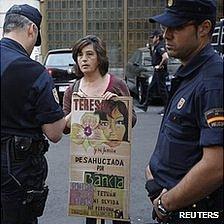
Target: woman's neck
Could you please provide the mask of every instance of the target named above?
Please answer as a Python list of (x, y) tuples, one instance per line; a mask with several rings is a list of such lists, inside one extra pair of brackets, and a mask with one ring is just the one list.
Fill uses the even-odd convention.
[(100, 82), (106, 78), (106, 74), (105, 76), (102, 76), (99, 72), (95, 72), (95, 73), (90, 74), (92, 75), (85, 74), (83, 77), (83, 83), (85, 83), (87, 85), (92, 85), (92, 84)]
[(93, 76), (87, 78), (85, 75), (81, 80), (79, 90), (80, 91), (83, 93), (85, 93), (86, 96), (101, 96), (106, 90), (109, 84), (110, 80), (110, 76), (111, 75), (107, 74), (103, 76), (100, 76), (102, 75), (93, 78)]

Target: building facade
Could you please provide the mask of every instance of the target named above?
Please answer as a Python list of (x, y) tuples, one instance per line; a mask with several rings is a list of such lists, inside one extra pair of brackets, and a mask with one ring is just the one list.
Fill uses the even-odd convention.
[(148, 41), (148, 35), (152, 30), (156, 28), (157, 24), (149, 24), (148, 19), (151, 15), (161, 12), (165, 5), (166, 0), (45, 0), (41, 7), (42, 13), (45, 18), (42, 31), (43, 39), (46, 40), (42, 48), (44, 55), (49, 49), (62, 48), (70, 48), (74, 45), (75, 41), (84, 36), (90, 34), (94, 34), (106, 41), (111, 67), (123, 67), (129, 56), (135, 49), (146, 45)]
[[(153, 24), (149, 23), (148, 18), (153, 15), (160, 13), (166, 4), (166, 0), (42, 0), (40, 5), (43, 16), (42, 37), (43, 35), (42, 52), (44, 57), (49, 49), (64, 48), (70, 48), (74, 45), (75, 41), (84, 36), (90, 34), (94, 34), (100, 37), (106, 42), (107, 46), (110, 63), (110, 68), (123, 68), (131, 54), (137, 48), (146, 46), (149, 40), (148, 39), (149, 33), (158, 28), (158, 24)], [(222, 11), (223, 7), (223, 3), (222, 0), (218, 0), (218, 20), (223, 17)]]

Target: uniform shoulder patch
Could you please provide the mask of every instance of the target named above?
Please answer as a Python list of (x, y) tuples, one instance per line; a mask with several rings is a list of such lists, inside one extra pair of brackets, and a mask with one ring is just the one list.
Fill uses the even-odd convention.
[(205, 112), (205, 118), (209, 127), (212, 128), (220, 127), (223, 128), (224, 126), (224, 112), (223, 108), (214, 108), (212, 109), (211, 109)]
[(57, 103), (59, 103), (59, 99), (56, 88), (53, 88), (52, 91), (54, 98)]

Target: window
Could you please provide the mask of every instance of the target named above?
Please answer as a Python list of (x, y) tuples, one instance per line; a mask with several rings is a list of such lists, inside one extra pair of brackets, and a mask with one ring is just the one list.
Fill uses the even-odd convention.
[(102, 28), (103, 30), (107, 30), (108, 26), (108, 23), (107, 22), (103, 22), (102, 24)]
[(63, 1), (62, 2), (62, 9), (68, 8), (67, 7), (67, 2)]
[(75, 5), (73, 0), (71, 0), (69, 6), (69, 8), (75, 8)]
[(61, 30), (61, 23), (57, 23), (59, 22), (55, 23), (55, 29), (58, 30), (56, 31)]
[(78, 22), (77, 25), (77, 30), (80, 30), (81, 32), (82, 28), (82, 23)]
[(102, 6), (103, 8), (107, 8), (108, 6), (108, 1), (107, 0), (103, 0), (103, 5)]
[(61, 7), (61, 1), (55, 1), (55, 8), (56, 8), (60, 9)]
[(54, 13), (52, 12), (48, 12), (48, 19), (54, 19)]
[(48, 1), (48, 8), (52, 8), (53, 7), (53, 3), (50, 1)]
[(99, 0), (96, 0), (95, 3), (95, 8), (100, 8), (100, 4)]
[(54, 34), (55, 38), (56, 41), (60, 41), (61, 40), (60, 36), (61, 37), (59, 33), (55, 33), (57, 34)]
[(75, 13), (76, 12), (72, 11), (70, 13), (70, 19), (75, 19)]
[(142, 23), (143, 22), (139, 21), (137, 23), (137, 29), (142, 29)]
[(123, 8), (123, 1), (119, 0), (118, 1), (118, 6), (119, 8)]
[(102, 30), (102, 23), (96, 22), (96, 31)]
[(142, 0), (138, 0), (137, 3), (137, 7), (142, 7)]
[(84, 1), (77, 0), (77, 8), (82, 8), (82, 2)]
[(78, 13), (76, 15), (78, 16), (76, 17), (78, 20), (82, 20), (82, 15), (80, 11), (75, 11)]
[(93, 8), (93, 2), (94, 1), (90, 0), (87, 2), (87, 7), (89, 8)]
[(128, 0), (128, 7), (134, 7), (134, 0)]
[(61, 13), (59, 12), (55, 12), (55, 19), (60, 20), (61, 18)]
[(52, 23), (48, 23), (48, 29), (49, 31), (54, 30), (54, 24)]
[(93, 30), (92, 23), (93, 22), (88, 22), (87, 26), (89, 31)]
[(107, 19), (108, 17), (108, 12), (107, 11), (103, 11), (102, 16), (103, 19)]

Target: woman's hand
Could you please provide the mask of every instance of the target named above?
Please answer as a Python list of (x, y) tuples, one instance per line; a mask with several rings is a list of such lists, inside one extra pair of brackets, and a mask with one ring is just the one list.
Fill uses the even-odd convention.
[(108, 91), (102, 95), (103, 99), (104, 100), (108, 100), (114, 97), (118, 97), (118, 95), (114, 93)]
[(66, 123), (66, 127), (69, 128), (71, 128), (71, 112), (66, 116), (65, 117)]

